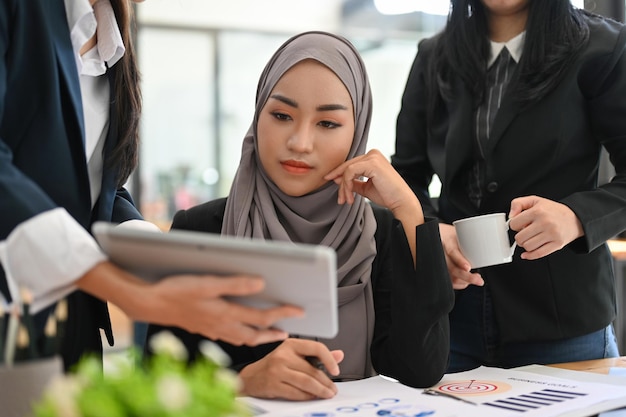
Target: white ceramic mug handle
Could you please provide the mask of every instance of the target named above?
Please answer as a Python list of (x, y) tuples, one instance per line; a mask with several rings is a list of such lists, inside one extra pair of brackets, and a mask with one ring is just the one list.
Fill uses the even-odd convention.
[[(509, 256), (511, 256), (512, 257), (514, 253), (517, 246), (517, 242), (514, 240), (513, 244), (510, 247), (510, 252)], [(511, 229), (510, 228), (509, 224), (511, 219), (508, 219), (505, 224), (506, 225), (506, 229), (507, 231)]]

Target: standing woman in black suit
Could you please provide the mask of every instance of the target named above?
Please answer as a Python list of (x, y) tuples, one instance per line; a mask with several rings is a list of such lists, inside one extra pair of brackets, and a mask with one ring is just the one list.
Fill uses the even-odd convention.
[(115, 303), (133, 319), (179, 325), (185, 328), (236, 343), (253, 344), (283, 339), (286, 333), (267, 328), (277, 320), (302, 313), (298, 308), (284, 307), (263, 311), (244, 308), (219, 298), (223, 294), (246, 294), (261, 291), (263, 282), (246, 276), (225, 280), (212, 277), (176, 277), (151, 286), (108, 262), (89, 232), (93, 221), (130, 222), (146, 227), (123, 184), (137, 164), (138, 124), (141, 106), (138, 76), (131, 40), (131, 0), (7, 0), (0, 2), (0, 291), (7, 300), (19, 298), (19, 287), (28, 287), (35, 295), (31, 310), (45, 316), (47, 306), (68, 294), (69, 315), (62, 353), (67, 368), (87, 352), (102, 352), (100, 329), (104, 329), (110, 345), (113, 340), (105, 299)]
[[(451, 363), (448, 371), (458, 371), (482, 365), (510, 367), (534, 363), (550, 363), (610, 357), (619, 355), (611, 323), (617, 314), (612, 259), (605, 241), (626, 229), (626, 29), (620, 23), (574, 8), (568, 0), (452, 0), (448, 22), (442, 33), (421, 42), (406, 85), (397, 121), (396, 150), (391, 161), (421, 200), (426, 214), (437, 215), (457, 301), (451, 316)], [(507, 212), (518, 248), (512, 263), (473, 270), (461, 253), (452, 222), (461, 218), (494, 212)], [(607, 149), (617, 173), (610, 183), (597, 187), (598, 166), (602, 145)], [(431, 199), (428, 188), (434, 173), (443, 185), (436, 207)]]

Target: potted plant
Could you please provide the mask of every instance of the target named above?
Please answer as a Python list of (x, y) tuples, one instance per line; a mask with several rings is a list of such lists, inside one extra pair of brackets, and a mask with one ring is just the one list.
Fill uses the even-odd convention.
[(141, 360), (137, 352), (131, 349), (131, 360), (119, 358), (112, 363), (112, 371), (103, 374), (100, 362), (94, 358), (86, 357), (78, 365), (74, 372), (55, 378), (47, 388), (41, 400), (36, 403), (33, 410), (35, 417), (176, 417), (242, 417), (251, 415), (246, 406), (236, 401), (240, 381), (236, 373), (227, 368), (230, 360), (217, 344), (207, 341), (201, 347), (202, 354), (191, 364), (187, 364), (187, 352), (183, 344), (170, 332), (162, 332), (151, 338), (149, 342), (154, 353), (151, 357)]

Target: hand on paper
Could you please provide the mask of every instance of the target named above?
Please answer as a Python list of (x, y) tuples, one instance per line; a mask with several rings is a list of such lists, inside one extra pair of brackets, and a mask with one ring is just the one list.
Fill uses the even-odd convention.
[(284, 339), (288, 336), (285, 332), (270, 328), (274, 323), (284, 318), (301, 316), (303, 312), (299, 307), (283, 306), (262, 310), (248, 307), (225, 300), (222, 296), (243, 296), (261, 292), (265, 283), (259, 278), (239, 276), (225, 277), (185, 275), (169, 277), (154, 284), (147, 283), (107, 262), (103, 262), (94, 267), (78, 281), (78, 286), (85, 291), (107, 300), (118, 306), (131, 318), (136, 320), (180, 327), (191, 332), (202, 334), (212, 339), (219, 339), (237, 345), (255, 345)]
[(242, 394), (259, 398), (278, 398), (290, 400), (309, 400), (321, 398), (325, 399), (334, 397), (338, 389), (325, 372), (309, 363), (305, 357), (317, 357), (330, 375), (339, 375), (339, 363), (343, 358), (343, 351), (330, 351), (323, 343), (304, 339), (289, 338), (270, 353), (261, 359), (243, 368), (239, 374), (243, 384)]
[(440, 223), (439, 227), (442, 243), (446, 257), (446, 261), (451, 279), (452, 283), (454, 289), (464, 289), (470, 285), (483, 286), (484, 282), (480, 274), (470, 272), (471, 268), (470, 262), (464, 257), (460, 250), (455, 228), (452, 225)]
[(541, 258), (561, 249), (567, 244), (584, 235), (582, 225), (576, 215), (567, 205), (537, 196), (527, 196), (514, 199), (511, 203), (511, 208), (509, 213), (510, 225), (511, 230), (517, 231), (515, 238), (517, 244), (526, 250), (521, 254), (522, 259), (533, 260)]

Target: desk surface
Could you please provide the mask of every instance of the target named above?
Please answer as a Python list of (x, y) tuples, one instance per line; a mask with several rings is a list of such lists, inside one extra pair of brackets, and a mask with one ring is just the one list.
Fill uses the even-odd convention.
[(608, 374), (611, 367), (619, 367), (626, 368), (626, 356), (621, 357), (574, 362), (554, 364), (548, 366), (572, 370), (583, 371), (605, 374)]

